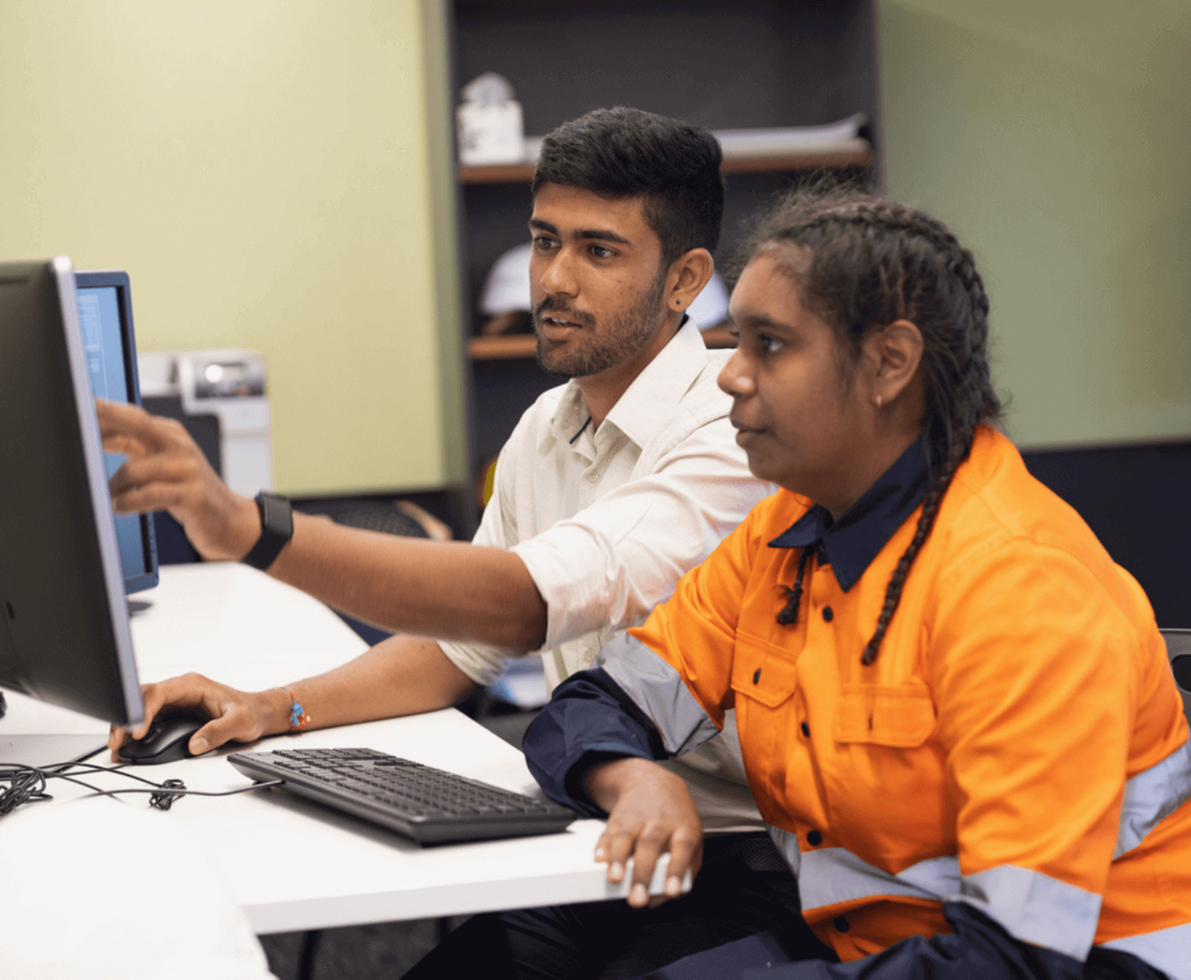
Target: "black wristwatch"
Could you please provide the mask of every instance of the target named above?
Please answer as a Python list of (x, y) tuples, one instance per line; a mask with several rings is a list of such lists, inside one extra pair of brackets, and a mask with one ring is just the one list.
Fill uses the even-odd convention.
[(243, 557), (242, 562), (262, 571), (267, 570), (275, 560), (282, 549), (291, 539), (293, 535), (292, 504), (288, 499), (268, 491), (261, 491), (255, 498), (260, 515), (261, 525), (261, 535), (251, 550)]

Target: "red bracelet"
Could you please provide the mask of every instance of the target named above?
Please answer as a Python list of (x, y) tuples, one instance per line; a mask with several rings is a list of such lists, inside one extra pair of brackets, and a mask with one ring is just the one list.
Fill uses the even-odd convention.
[(289, 720), (289, 725), (296, 730), (303, 730), (311, 724), (311, 719), (301, 704), (294, 698), (289, 689), (285, 687), (279, 688), (284, 691), (291, 701), (291, 712)]

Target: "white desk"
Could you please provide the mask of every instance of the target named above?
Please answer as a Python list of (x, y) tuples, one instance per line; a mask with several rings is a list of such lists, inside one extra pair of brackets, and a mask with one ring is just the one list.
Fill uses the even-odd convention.
[[(159, 817), (186, 826), (218, 867), (255, 932), (268, 933), (621, 897), (627, 889), (606, 884), (604, 867), (590, 857), (603, 823), (581, 819), (562, 834), (424, 849), (392, 833), (269, 790), (221, 798), (183, 797)], [(320, 603), (249, 568), (229, 563), (163, 567), (159, 587), (133, 598), (147, 607), (134, 615), (133, 634), (142, 681), (152, 681), (193, 669), (243, 689), (260, 689), (294, 680), (350, 659), (366, 646), (341, 620)], [(452, 708), (427, 714), (279, 737), (291, 746), (368, 746), (455, 771), (517, 791), (538, 793), (520, 752)], [(248, 782), (222, 756), (252, 746), (237, 746), (202, 758), (135, 770), (153, 779), (182, 778), (190, 789), (215, 791), (243, 786)], [(101, 723), (11, 694), (9, 714), (0, 724), (6, 732), (94, 732), (102, 741), (106, 728)], [(93, 777), (104, 788), (120, 788), (129, 782), (117, 775)], [(52, 791), (62, 804), (83, 792), (55, 785)], [(128, 806), (145, 809), (147, 797), (127, 796)]]

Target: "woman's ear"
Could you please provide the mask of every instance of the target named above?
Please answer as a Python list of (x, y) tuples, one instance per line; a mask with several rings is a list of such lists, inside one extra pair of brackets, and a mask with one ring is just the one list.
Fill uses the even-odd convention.
[(871, 379), (873, 403), (879, 407), (891, 404), (904, 392), (917, 373), (923, 356), (924, 342), (921, 333), (915, 324), (909, 320), (899, 319), (869, 334), (864, 343), (865, 352), (874, 369)]
[(669, 309), (677, 311), (686, 311), (713, 275), (714, 263), (710, 252), (703, 248), (694, 248), (680, 255), (671, 265), (667, 276), (666, 289), (666, 304)]

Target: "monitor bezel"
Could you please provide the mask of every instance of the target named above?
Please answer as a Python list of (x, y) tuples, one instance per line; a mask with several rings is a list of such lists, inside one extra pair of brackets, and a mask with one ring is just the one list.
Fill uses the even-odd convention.
[[(34, 698), (116, 724), (131, 725), (143, 720), (143, 706), (130, 628), (130, 618), (99, 429), (80, 328), (74, 270), (68, 257), (60, 256), (44, 262), (0, 262), (0, 285), (22, 291), (0, 303), (0, 315), (16, 310), (11, 321), (0, 320), (0, 345), (9, 344), (4, 354), (30, 373), (13, 386), (30, 398), (27, 412), (13, 411), (5, 464), (30, 477), (65, 481), (63, 494), (45, 493), (46, 507), (66, 499), (66, 512), (19, 512), (19, 503), (35, 499), (35, 489), (11, 490), (10, 504), (0, 519), (10, 521), (8, 539), (15, 549), (3, 557), (14, 563), (0, 574), (0, 639), (7, 663), (0, 684)], [(46, 443), (38, 445), (36, 422), (29, 424), (28, 411), (42, 412)], [(40, 552), (30, 543), (35, 532), (47, 538)], [(63, 446), (65, 459), (47, 449)], [(17, 321), (28, 307), (28, 324)], [(26, 567), (19, 560), (32, 556)]]

